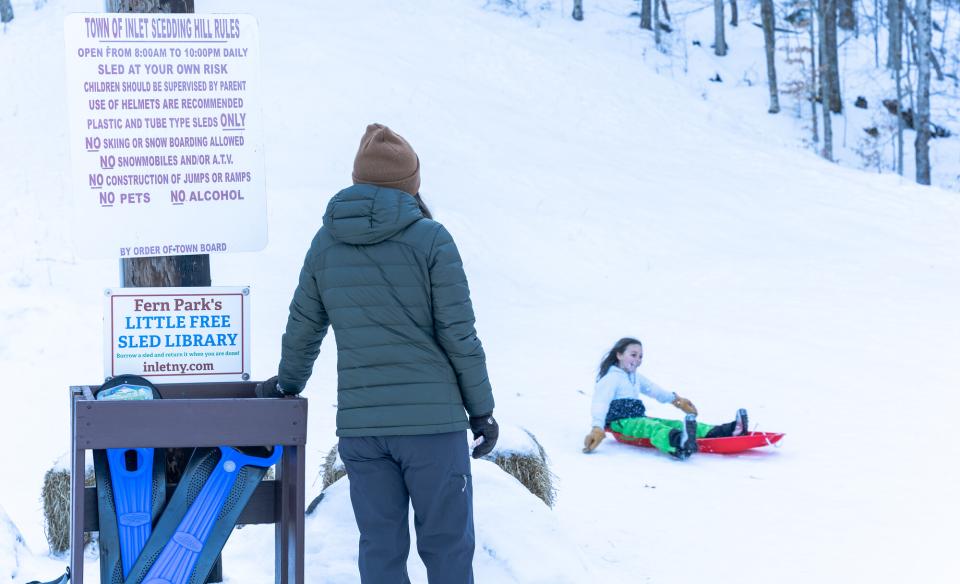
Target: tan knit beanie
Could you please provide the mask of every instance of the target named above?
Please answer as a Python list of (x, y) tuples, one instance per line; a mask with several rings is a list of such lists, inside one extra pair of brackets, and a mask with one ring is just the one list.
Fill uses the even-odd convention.
[(408, 142), (389, 128), (378, 123), (367, 126), (355, 158), (352, 177), (354, 184), (364, 183), (398, 189), (415, 196), (420, 189), (420, 166), (418, 157)]

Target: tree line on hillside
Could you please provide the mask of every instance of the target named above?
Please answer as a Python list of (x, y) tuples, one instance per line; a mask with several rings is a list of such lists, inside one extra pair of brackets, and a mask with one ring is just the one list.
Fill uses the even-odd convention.
[[(861, 20), (868, 25), (874, 41), (875, 67), (881, 69), (880, 31), (886, 31), (884, 68), (895, 84), (896, 95), (883, 101), (883, 105), (896, 119), (894, 152), (896, 160), (893, 166), (901, 176), (904, 171), (904, 129), (915, 130), (916, 181), (921, 184), (931, 184), (930, 143), (933, 138), (949, 136), (949, 131), (931, 121), (930, 105), (932, 74), (940, 81), (949, 76), (958, 82), (956, 74), (946, 74), (937, 54), (946, 62), (947, 55), (942, 42), (937, 52), (931, 47), (934, 28), (945, 38), (952, 0), (941, 0), (937, 7), (943, 23), (934, 22), (932, 0), (874, 0), (873, 5), (844, 0), (759, 0), (761, 21), (753, 24), (763, 29), (769, 91), (769, 113), (776, 114), (781, 110), (779, 96), (784, 92), (802, 93), (810, 108), (811, 139), (825, 159), (834, 160), (833, 120), (831, 114), (843, 114), (842, 83), (837, 48), (844, 42), (861, 34)], [(778, 33), (781, 38), (802, 35), (807, 37), (809, 46), (794, 50), (793, 61), (800, 63), (810, 74), (800, 83), (783, 90), (778, 86), (776, 60)], [(653, 32), (656, 45), (661, 46), (663, 33), (673, 33), (668, 0), (637, 0), (639, 28)], [(740, 18), (737, 0), (711, 0), (714, 17), (713, 53), (720, 58), (730, 51), (725, 34), (726, 26), (738, 27)], [(193, 0), (104, 0), (109, 12), (193, 12)], [(0, 0), (0, 23), (5, 25), (15, 18), (11, 0)], [(576, 21), (584, 18), (583, 0), (574, 0), (572, 16)], [(880, 136), (880, 129), (876, 126), (863, 129), (874, 141)], [(858, 97), (853, 106), (866, 108), (865, 99)], [(875, 145), (871, 153), (862, 155), (880, 159)], [(726, 20), (726, 4), (730, 6), (730, 21)], [(36, 0), (35, 7), (41, 6), (46, 0)], [(902, 105), (906, 99), (910, 102), (909, 108)], [(778, 14), (783, 16), (778, 27)]]
[[(105, 12), (139, 12), (143, 13), (152, 12), (174, 13), (193, 12), (193, 0), (105, 0), (104, 5)], [(11, 0), (0, 0), (0, 23), (5, 24), (14, 20), (14, 13)], [(47, 0), (35, 0), (35, 8), (40, 8)]]
[[(932, 138), (949, 136), (949, 131), (931, 122), (930, 113), (931, 80), (934, 72), (941, 82), (946, 76), (932, 46), (932, 34), (934, 29), (944, 34), (951, 7), (950, 0), (943, 0), (939, 6), (943, 15), (944, 25), (933, 22), (931, 0), (874, 0), (871, 11), (868, 4), (845, 0), (759, 0), (761, 22), (753, 24), (763, 30), (769, 91), (769, 113), (776, 114), (781, 110), (775, 57), (778, 35), (806, 36), (809, 44), (794, 61), (809, 59), (809, 77), (791, 91), (802, 91), (810, 107), (812, 138), (823, 158), (834, 161), (833, 122), (831, 114), (843, 113), (841, 69), (839, 65), (838, 47), (851, 36), (861, 35), (861, 21), (865, 21), (874, 40), (876, 69), (881, 69), (880, 31), (886, 30), (887, 42), (883, 67), (895, 83), (896, 96), (883, 100), (883, 106), (896, 118), (895, 169), (903, 175), (904, 129), (916, 130), (915, 142), (916, 182), (930, 185), (930, 142)], [(712, 0), (714, 18), (713, 53), (719, 57), (725, 57), (730, 49), (726, 39), (726, 26), (739, 27), (738, 0)], [(658, 46), (661, 42), (661, 34), (673, 32), (667, 0), (638, 0), (639, 28), (651, 31)], [(583, 0), (574, 0), (573, 19), (584, 20)], [(877, 127), (863, 129), (870, 137), (877, 138), (879, 131)], [(858, 96), (854, 107), (866, 107), (865, 100)], [(790, 28), (778, 27), (778, 13)], [(726, 21), (726, 3), (730, 6), (730, 20)], [(946, 55), (941, 45), (939, 53), (945, 61)], [(904, 100), (910, 101), (910, 107), (903, 107)]]

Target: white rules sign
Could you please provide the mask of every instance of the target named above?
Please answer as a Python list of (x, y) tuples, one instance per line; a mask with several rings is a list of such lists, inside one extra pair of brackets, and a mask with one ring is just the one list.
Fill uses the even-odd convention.
[(262, 131), (258, 22), (250, 15), (142, 14), (69, 14), (65, 21), (67, 84), (70, 118), (71, 183), (78, 224), (84, 227), (76, 243), (82, 255), (96, 257), (143, 257), (261, 250), (267, 240)]
[(128, 374), (140, 375), (158, 383), (209, 381), (237, 381), (249, 379), (250, 359), (249, 319), (250, 314), (249, 289), (224, 287), (204, 288), (127, 288), (107, 290), (105, 295), (104, 338), (105, 377)]

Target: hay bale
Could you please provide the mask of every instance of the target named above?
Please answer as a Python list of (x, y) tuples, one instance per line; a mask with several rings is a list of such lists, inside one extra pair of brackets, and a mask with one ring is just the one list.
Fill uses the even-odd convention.
[(549, 469), (548, 458), (542, 446), (533, 434), (526, 428), (501, 425), (501, 436), (493, 451), (482, 458), (492, 461), (503, 470), (515, 478), (531, 493), (539, 498), (551, 509), (555, 503), (557, 491), (555, 484), (557, 478)]
[[(549, 470), (548, 458), (541, 444), (531, 432), (521, 427), (501, 425), (501, 435), (497, 445), (492, 452), (484, 457), (518, 480), (525, 488), (544, 502), (547, 506), (552, 508), (556, 499), (556, 476)], [(321, 469), (322, 475), (322, 491), (346, 474), (343, 462), (339, 457), (337, 443), (328, 452)]]
[(345, 468), (342, 461), (339, 457), (338, 448), (338, 442), (330, 450), (327, 455), (321, 468), (322, 474), (322, 483), (321, 492), (342, 477), (346, 475)]
[[(41, 499), (43, 504), (44, 524), (44, 532), (52, 553), (57, 554), (66, 552), (70, 545), (70, 497), (71, 471), (61, 465), (57, 464), (45, 473), (41, 493)], [(86, 486), (95, 486), (95, 477), (92, 465), (87, 465), (84, 482)], [(92, 541), (91, 534), (84, 533), (84, 546)]]

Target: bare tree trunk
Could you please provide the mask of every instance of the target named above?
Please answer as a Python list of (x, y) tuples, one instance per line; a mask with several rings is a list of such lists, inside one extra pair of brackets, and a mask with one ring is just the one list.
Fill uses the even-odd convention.
[(655, 39), (655, 43), (658, 47), (661, 42), (661, 35), (660, 18), (659, 9), (660, 3), (654, 0), (653, 5), (653, 23)]
[[(927, 52), (927, 56), (937, 75), (937, 81), (944, 81), (942, 70), (931, 47)], [(903, 6), (905, 15), (909, 22), (918, 33), (919, 35), (919, 27), (917, 19), (906, 3), (904, 3)], [(932, 31), (931, 32), (931, 41), (927, 44), (932, 44)], [(919, 62), (919, 56), (915, 55), (915, 57)]]
[(109, 0), (109, 12), (161, 13), (194, 13), (194, 0)]
[(825, 11), (823, 15), (824, 23), (823, 33), (825, 34), (825, 49), (822, 54), (822, 63), (826, 68), (827, 73), (830, 77), (829, 89), (825, 97), (829, 98), (829, 108), (834, 113), (842, 113), (842, 103), (840, 89), (837, 22), (837, 0), (829, 0), (823, 4)]
[(715, 26), (715, 56), (725, 56), (727, 53), (727, 46), (725, 42), (724, 19), (724, 4), (723, 0), (714, 0)]
[[(951, 6), (949, 2), (944, 4), (944, 21), (941, 30), (946, 31), (950, 30), (949, 25), (949, 18)], [(942, 56), (946, 56), (945, 47), (945, 42), (948, 34), (941, 34), (941, 42), (937, 52)], [(943, 72), (938, 72), (938, 80), (942, 80), (939, 76)]]
[(874, 17), (873, 32), (875, 55), (875, 67), (879, 69), (879, 23), (880, 19), (879, 4), (879, 0), (874, 0)]
[(887, 67), (891, 69), (896, 69), (895, 62), (900, 64), (902, 51), (902, 0), (887, 0), (887, 12), (889, 36), (888, 45), (888, 54)]
[(641, 13), (640, 28), (648, 30), (652, 30), (652, 7), (651, 0), (642, 0), (641, 5)]
[(854, 0), (839, 0), (839, 13), (838, 24), (839, 28), (848, 31), (853, 31), (856, 27), (857, 22), (855, 9)]
[[(124, 286), (149, 287), (210, 286), (211, 282), (209, 259), (209, 254), (187, 256), (167, 256), (140, 258), (122, 258), (122, 280)], [(159, 13), (194, 13), (193, 0), (110, 0), (110, 6), (114, 12)]]
[(827, 46), (827, 15), (835, 8), (834, 0), (819, 0), (818, 20), (820, 27), (819, 43), (821, 55), (820, 75), (823, 121), (824, 126), (823, 133), (824, 138), (823, 143), (822, 156), (828, 160), (833, 160), (831, 111), (828, 103), (831, 90), (831, 77), (829, 73), (825, 57)]
[[(905, 92), (906, 96), (909, 97), (909, 103), (907, 109), (915, 112), (915, 95), (912, 83), (912, 66), (915, 61), (913, 57), (915, 53), (915, 47), (911, 47), (914, 43), (913, 35), (910, 34), (908, 27), (904, 24), (901, 28), (903, 34), (903, 38), (902, 42), (906, 59), (905, 71), (903, 78), (906, 85)], [(902, 7), (907, 8), (906, 0), (902, 0)]]
[(4, 24), (13, 20), (14, 16), (13, 7), (12, 9), (11, 0), (0, 0), (0, 23)]
[(778, 95), (775, 60), (775, 17), (773, 5), (773, 0), (761, 0), (761, 13), (765, 44), (767, 66), (768, 82), (770, 94), (770, 104), (768, 112), (774, 114), (780, 111)]
[(667, 0), (661, 0), (661, 5), (664, 16), (664, 19), (669, 22), (671, 19), (667, 3)]
[[(819, 53), (819, 47), (815, 31), (814, 24), (817, 19), (810, 17), (808, 30), (809, 34), (811, 63), (810, 71), (811, 73), (809, 98), (811, 106), (811, 111), (812, 143), (819, 143), (817, 104), (818, 84), (817, 79), (819, 70), (817, 64)], [(811, 12), (816, 12), (816, 7), (813, 0), (810, 1)]]
[(895, 69), (897, 96), (896, 112), (897, 120), (897, 155), (896, 170), (898, 175), (902, 176), (904, 171), (904, 126), (902, 102), (902, 81), (901, 66), (898, 65)]
[(902, 97), (902, 36), (903, 32), (901, 7), (900, 0), (888, 0), (888, 8), (887, 13), (890, 35), (888, 46), (888, 62), (887, 66), (895, 71), (896, 93), (897, 143), (896, 153), (897, 157), (896, 164), (896, 171), (899, 175), (903, 176), (903, 160), (904, 156), (903, 139), (904, 122), (903, 118)]
[(584, 17), (583, 15), (582, 0), (574, 0), (573, 6), (572, 18), (577, 21), (582, 21)]
[(138, 258), (126, 258), (122, 260), (123, 264), (122, 282), (124, 287), (206, 287), (211, 285), (211, 279), (209, 261), (209, 255), (203, 254), (195, 255), (165, 256)]
[(733, 28), (738, 26), (738, 9), (737, 0), (730, 0), (731, 10), (731, 19), (730, 24)]
[(932, 35), (931, 26), (931, 7), (930, 0), (916, 0), (917, 58), (918, 75), (917, 92), (917, 105), (914, 125), (917, 133), (915, 142), (916, 162), (916, 183), (927, 185), (931, 184), (931, 172), (929, 156), (930, 126), (930, 87), (931, 79), (930, 60)]

